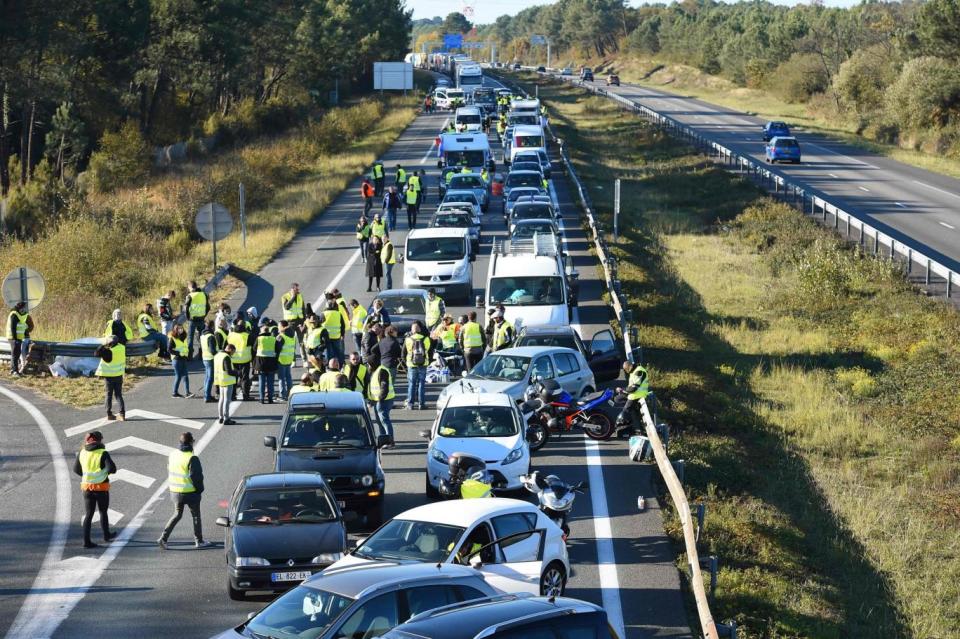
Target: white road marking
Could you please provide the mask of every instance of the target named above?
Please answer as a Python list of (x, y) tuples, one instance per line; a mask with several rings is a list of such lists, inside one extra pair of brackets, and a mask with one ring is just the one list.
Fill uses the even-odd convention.
[[(334, 278), (323, 291), (329, 291), (336, 287), (347, 272), (357, 261), (360, 256), (360, 250), (358, 247)], [(320, 305), (325, 299), (325, 293), (321, 293), (313, 305), (314, 309), (324, 308)]]
[(878, 167), (856, 159), (839, 152), (830, 149), (810, 142), (806, 142), (806, 146), (820, 149), (828, 153), (842, 157), (856, 164), (867, 167), (877, 169)]
[(51, 636), (55, 627), (46, 632), (32, 631), (32, 624), (44, 619), (44, 613), (31, 598), (42, 596), (34, 594), (39, 592), (46, 593), (52, 609), (56, 607), (62, 595), (57, 591), (48, 589), (47, 581), (59, 573), (64, 550), (71, 522), (71, 489), (69, 473), (63, 450), (56, 432), (42, 412), (26, 399), (0, 385), (0, 392), (17, 404), (31, 416), (39, 428), (48, 448), (54, 472), (55, 494), (55, 506), (53, 523), (50, 540), (38, 574), (31, 588), (31, 594), (26, 597), (16, 617), (10, 626), (6, 635), (7, 639), (28, 639)]
[(149, 488), (156, 480), (152, 477), (147, 476), (125, 468), (118, 468), (117, 472), (111, 477), (111, 482), (122, 481), (136, 485), (142, 488)]
[(899, 202), (895, 202), (895, 205), (902, 208), (907, 208), (907, 206)]
[(70, 437), (74, 435), (99, 429), (112, 422), (105, 417), (102, 417), (64, 430), (65, 437)]
[(167, 457), (172, 452), (177, 450), (169, 446), (134, 436), (126, 436), (116, 440), (106, 443), (106, 449), (111, 452), (115, 450), (127, 447), (131, 447), (136, 448)]
[(833, 178), (838, 179), (838, 177), (837, 175), (832, 173), (828, 173), (829, 176)]
[(862, 186), (857, 187), (864, 192), (869, 192), (869, 189), (866, 188)]
[(917, 180), (913, 180), (914, 183), (924, 187), (952, 197), (960, 199), (960, 195), (941, 189)]
[[(203, 428), (204, 423), (196, 420), (186, 419), (139, 409), (132, 409), (126, 413), (127, 418), (142, 417), (148, 420), (157, 421), (161, 421), (187, 428), (198, 430)], [(65, 429), (64, 433), (66, 437), (71, 437), (82, 433), (101, 428), (109, 424), (116, 424), (124, 422), (110, 421), (105, 418), (101, 418)]]
[[(421, 165), (425, 164), (429, 158), (437, 144), (435, 138), (431, 144), (431, 145), (419, 163)], [(441, 131), (446, 128), (451, 118), (447, 117), (441, 127)]]
[[(124, 516), (123, 514), (110, 508), (108, 508), (107, 512), (108, 516), (108, 520), (111, 526), (115, 526)], [(99, 511), (95, 511), (91, 519), (91, 523), (99, 523), (100, 519)], [(83, 517), (81, 516), (81, 522)]]
[(943, 226), (951, 230), (955, 230), (956, 227), (952, 225), (942, 221), (937, 222), (942, 226)]

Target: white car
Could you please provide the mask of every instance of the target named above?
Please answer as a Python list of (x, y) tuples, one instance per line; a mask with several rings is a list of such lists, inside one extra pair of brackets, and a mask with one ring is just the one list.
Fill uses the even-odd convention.
[(480, 199), (473, 190), (462, 189), (456, 190), (448, 188), (441, 202), (441, 206), (451, 204), (467, 204), (472, 207), (475, 217), (479, 218), (482, 212), (482, 208)]
[(484, 460), (495, 482), (501, 482), (505, 490), (517, 490), (523, 487), (520, 476), (529, 473), (530, 454), (523, 421), (516, 404), (510, 397), (502, 393), (463, 393), (449, 396), (438, 408), (438, 415), (430, 430), (421, 432), (422, 437), (431, 440), (427, 452), (426, 475), (426, 491), (429, 497), (437, 497), (440, 480), (448, 475), (449, 456), (459, 452)]
[(369, 537), (358, 542), (354, 550), (327, 570), (363, 563), (384, 562), (406, 563), (419, 562), (437, 564), (452, 563), (473, 565), (490, 585), (505, 592), (526, 592), (540, 595), (557, 596), (564, 592), (570, 572), (570, 563), (562, 530), (535, 506), (525, 501), (494, 497), (430, 503), (404, 512), (384, 524)]

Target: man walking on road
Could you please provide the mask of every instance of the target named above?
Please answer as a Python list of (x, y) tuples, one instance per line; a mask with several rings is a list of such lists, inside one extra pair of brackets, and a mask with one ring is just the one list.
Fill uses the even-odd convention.
[(279, 324), (279, 332), (276, 338), (280, 344), (280, 351), (278, 357), (278, 373), (280, 397), (283, 402), (287, 400), (292, 383), (292, 376), (291, 369), (295, 359), (295, 353), (296, 339), (294, 331), (287, 320), (282, 320)]
[(364, 207), (364, 216), (366, 216), (372, 208), (373, 204), (373, 199), (375, 196), (375, 189), (367, 177), (362, 178), (361, 191), (361, 196)]
[(194, 335), (201, 335), (205, 325), (205, 319), (210, 309), (209, 302), (205, 293), (200, 289), (195, 281), (189, 281), (189, 292), (186, 299), (187, 311), (187, 315), (189, 320), (188, 351), (188, 359), (192, 359), (194, 352)]
[(230, 407), (237, 379), (232, 361), (236, 346), (229, 342), (221, 352), (217, 353), (214, 359), (214, 382), (218, 389), (219, 394), (218, 403), (218, 423), (228, 425), (236, 424), (234, 420), (230, 419)]
[(221, 349), (221, 345), (218, 344), (213, 320), (208, 320), (200, 339), (202, 360), (205, 375), (204, 380), (204, 400), (207, 404), (217, 401), (213, 398), (214, 372), (213, 364), (215, 356)]
[[(96, 348), (95, 355), (101, 359), (94, 374), (104, 379), (105, 393), (105, 404), (108, 420), (116, 420), (125, 421), (125, 405), (122, 392), (123, 388), (123, 377), (125, 373), (125, 346), (118, 341), (116, 336), (111, 336), (106, 343)], [(115, 397), (119, 408), (119, 417), (113, 413), (113, 401)]]
[(426, 369), (429, 362), (429, 355), (431, 344), (429, 337), (420, 333), (421, 329), (419, 323), (414, 323), (411, 328), (411, 334), (405, 339), (403, 351), (406, 358), (408, 386), (406, 408), (419, 410), (425, 408), (425, 389)]
[(29, 339), (30, 334), (34, 328), (33, 321), (26, 308), (26, 302), (18, 302), (9, 315), (6, 330), (6, 336), (11, 346), (11, 375), (20, 376), (20, 363), (23, 347), (25, 341)]
[[(416, 225), (418, 210), (418, 205), (419, 197), (418, 192), (413, 185), (409, 185), (405, 193), (405, 200), (407, 207), (407, 211), (408, 229), (414, 229)], [(410, 180), (414, 180), (412, 176)]]
[(446, 308), (443, 299), (438, 296), (435, 288), (428, 288), (428, 298), (425, 311), (425, 321), (428, 331), (432, 331), (437, 328), (440, 323), (442, 318), (446, 312)]
[(368, 314), (365, 308), (355, 299), (351, 299), (349, 303), (350, 309), (350, 327), (354, 342), (357, 350), (361, 350), (365, 323)]
[(477, 315), (476, 311), (470, 311), (468, 315), (468, 320), (462, 327), (458, 335), (459, 341), (464, 355), (465, 367), (467, 372), (471, 371), (474, 366), (479, 363), (483, 356), (486, 344), (485, 334), (477, 322)]
[(278, 366), (278, 357), (283, 346), (282, 342), (272, 333), (269, 325), (263, 325), (260, 330), (260, 334), (257, 338), (257, 346), (256, 350), (260, 400), (261, 403), (272, 404), (274, 395), (274, 381)]
[(179, 450), (170, 453), (168, 461), (168, 484), (174, 507), (174, 514), (168, 521), (157, 543), (165, 551), (170, 535), (182, 517), (185, 506), (189, 508), (191, 514), (196, 549), (211, 546), (203, 537), (200, 509), (201, 495), (204, 489), (203, 471), (199, 458), (193, 452), (194, 439), (191, 432), (183, 432), (179, 440)]
[(104, 541), (110, 543), (118, 534), (110, 531), (108, 516), (110, 482), (108, 475), (117, 473), (117, 467), (102, 443), (102, 434), (98, 431), (92, 431), (86, 435), (83, 448), (78, 452), (74, 465), (74, 473), (81, 477), (81, 488), (84, 504), (84, 515), (82, 523), (84, 541), (83, 548), (97, 548), (99, 545), (91, 541), (91, 527), (94, 511), (98, 511)]
[(384, 238), (380, 254), (385, 276), (385, 282), (386, 290), (392, 289), (392, 270), (397, 261), (396, 256), (392, 242), (389, 236)]
[(306, 361), (306, 349), (304, 343), (303, 321), (305, 316), (304, 311), (304, 303), (298, 283), (294, 282), (291, 286), (291, 289), (281, 297), (281, 301), (283, 312), (283, 320), (287, 321), (293, 329), (296, 336), (300, 343), (301, 354), (304, 362)]
[(250, 376), (252, 356), (252, 344), (254, 340), (244, 321), (238, 318), (228, 336), (228, 343), (234, 346), (234, 352), (231, 356), (231, 361), (236, 373), (244, 401), (252, 400), (251, 391), (252, 380)]
[(372, 169), (375, 191), (375, 196), (382, 196), (384, 192), (384, 168), (382, 160), (377, 160), (374, 164)]
[(390, 415), (394, 402), (395, 393), (392, 374), (386, 367), (380, 366), (372, 373), (367, 392), (367, 398), (374, 404), (377, 415), (385, 434), (394, 437), (394, 430)]
[[(391, 186), (384, 196), (382, 204), (382, 211), (385, 211), (386, 219), (386, 228), (388, 232), (394, 231), (396, 227), (396, 222), (397, 212), (401, 205), (401, 199), (396, 186)], [(377, 235), (375, 225), (373, 228), (374, 235)]]

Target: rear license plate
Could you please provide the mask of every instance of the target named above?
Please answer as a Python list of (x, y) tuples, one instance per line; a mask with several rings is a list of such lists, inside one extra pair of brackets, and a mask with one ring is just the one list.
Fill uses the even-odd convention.
[(345, 508), (346, 506), (346, 502), (342, 500), (338, 500), (337, 503), (340, 508)]
[(445, 292), (445, 288), (444, 287), (440, 287), (434, 286), (435, 292), (438, 294), (444, 293)]
[(308, 571), (302, 571), (298, 572), (284, 572), (272, 573), (271, 578), (272, 582), (293, 581), (301, 581), (310, 577), (312, 573)]

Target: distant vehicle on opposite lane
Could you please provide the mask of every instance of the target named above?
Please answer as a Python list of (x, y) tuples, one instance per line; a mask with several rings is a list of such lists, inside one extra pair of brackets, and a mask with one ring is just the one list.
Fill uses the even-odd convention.
[(792, 135), (787, 124), (781, 121), (772, 121), (765, 124), (762, 129), (763, 138), (766, 143), (775, 137), (788, 137)]
[(608, 74), (606, 81), (607, 86), (620, 86), (620, 77), (616, 74)]
[(771, 163), (784, 162), (801, 163), (801, 151), (800, 146), (795, 137), (774, 137), (766, 144), (765, 151), (765, 157), (766, 161)]
[(561, 71), (561, 75), (566, 76), (570, 76), (574, 73), (573, 72), (572, 68), (568, 67), (564, 67)]

